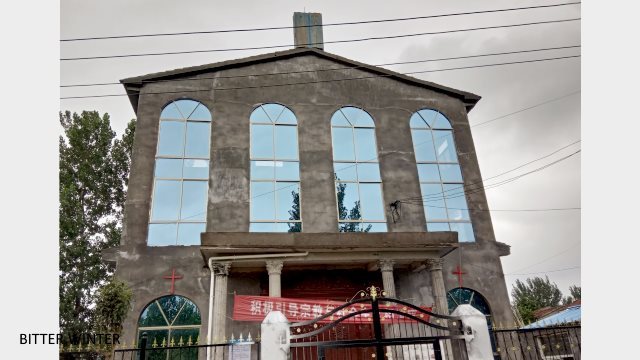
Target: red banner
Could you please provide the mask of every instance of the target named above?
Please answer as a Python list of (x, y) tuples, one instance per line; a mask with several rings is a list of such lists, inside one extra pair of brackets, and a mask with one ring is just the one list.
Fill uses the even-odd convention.
[[(268, 297), (266, 296), (234, 295), (233, 320), (261, 322), (270, 311), (281, 311), (290, 322), (295, 322), (314, 319), (332, 311), (345, 303), (334, 301), (324, 300), (282, 298)], [(393, 309), (428, 321), (428, 315), (411, 308), (392, 303), (386, 304), (383, 299), (379, 304), (379, 309)], [(329, 322), (334, 321), (348, 314), (370, 308), (370, 304), (362, 303), (349, 306), (322, 320), (322, 322)], [(380, 315), (382, 323), (411, 322), (410, 318), (393, 313), (381, 312)], [(367, 323), (372, 321), (372, 313), (363, 313), (344, 320), (345, 323)], [(420, 307), (425, 310), (431, 311), (432, 307)]]

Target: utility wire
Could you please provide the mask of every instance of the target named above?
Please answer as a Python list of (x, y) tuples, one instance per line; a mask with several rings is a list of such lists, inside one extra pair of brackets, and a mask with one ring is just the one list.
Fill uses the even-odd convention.
[[(472, 28), (418, 33), (395, 35), (361, 38), (340, 40), (326, 41), (319, 43), (307, 44), (310, 45), (333, 44), (359, 42), (377, 40), (382, 40), (422, 36), (464, 32), (471, 31), (518, 27), (525, 26), (547, 24), (569, 22), (580, 20), (582, 18), (570, 18), (566, 19), (554, 20), (514, 24)], [(289, 47), (294, 47), (296, 44), (288, 44), (286, 45), (278, 45), (262, 46), (239, 48), (230, 48), (216, 49), (183, 51), (148, 53), (127, 54), (81, 57), (61, 58), (62, 61), (89, 60), (119, 58), (156, 56), (199, 53), (220, 52), (237, 51), (258, 50), (271, 49)]]
[(525, 270), (540, 264), (557, 257), (573, 249), (576, 245), (580, 245), (581, 243), (579, 240), (573, 244), (569, 247), (562, 251), (553, 255), (533, 264), (514, 270), (514, 272)]
[[(239, 87), (221, 88), (204, 88), (192, 90), (166, 91), (150, 92), (140, 93), (140, 96), (145, 95), (180, 93), (208, 91), (214, 90), (217, 91), (226, 91), (264, 88), (313, 84), (370, 79), (375, 78), (390, 77), (398, 75), (406, 75), (435, 72), (457, 70), (487, 67), (539, 62), (575, 58), (581, 57), (579, 54), (573, 56), (569, 56), (518, 61), (512, 62), (499, 63), (460, 67), (409, 72), (393, 74), (386, 74), (352, 78), (334, 79), (277, 84), (260, 85)], [(104, 94), (102, 95), (92, 95), (72, 96), (60, 97), (61, 100), (72, 99), (97, 98), (127, 96), (129, 94)]]
[(553, 270), (543, 271), (539, 272), (525, 273), (507, 273), (503, 275), (507, 276), (520, 276), (525, 275), (544, 274), (558, 272), (572, 270), (581, 268), (581, 266), (576, 266), (572, 267)]
[(314, 27), (325, 27), (351, 25), (356, 25), (374, 23), (394, 22), (435, 18), (466, 15), (490, 13), (524, 10), (556, 7), (574, 5), (580, 5), (581, 1), (565, 3), (542, 5), (523, 7), (466, 12), (432, 15), (400, 18), (358, 21), (331, 23), (311, 26), (307, 25), (297, 26), (280, 26), (256, 28), (216, 30), (184, 32), (125, 35), (104, 36), (94, 37), (75, 38), (61, 39), (60, 42), (114, 39), (171, 36), (194, 35), (207, 34), (264, 31)]
[[(428, 197), (432, 197), (436, 196), (438, 201), (442, 198), (441, 194), (469, 187), (470, 188), (476, 185), (481, 185), (488, 180), (490, 180), (507, 174), (522, 168), (533, 163), (540, 161), (549, 157), (571, 146), (581, 142), (581, 140), (577, 140), (554, 151), (544, 156), (535, 159), (504, 172), (498, 174), (493, 176), (482, 179), (478, 181), (444, 191), (430, 194), (426, 194), (422, 196), (418, 197), (413, 197), (402, 199), (398, 199), (402, 202), (414, 200), (424, 200)], [(533, 171), (539, 171), (558, 162), (564, 160), (566, 157), (544, 166)], [(579, 150), (568, 156), (570, 157), (580, 152)], [(487, 186), (482, 186), (483, 188), (488, 187), (493, 185), (485, 185)], [(521, 176), (519, 175), (514, 178), (518, 178)], [(470, 190), (476, 190), (475, 188)]]
[[(340, 67), (326, 68), (322, 68), (310, 70), (291, 71), (242, 75), (233, 75), (209, 77), (189, 77), (174, 79), (143, 80), (140, 82), (144, 84), (151, 83), (177, 82), (182, 81), (203, 80), (228, 79), (254, 77), (282, 75), (288, 75), (329, 71), (350, 70), (370, 67), (367, 65)], [(431, 62), (453, 60), (493, 56), (526, 53), (544, 51), (576, 48), (580, 48), (582, 45), (570, 45), (564, 46), (523, 50), (472, 55), (440, 58), (406, 61), (390, 63), (373, 65), (378, 67)], [(123, 84), (119, 82), (105, 82), (101, 83), (71, 84), (60, 85), (61, 88), (98, 86), (119, 85)]]

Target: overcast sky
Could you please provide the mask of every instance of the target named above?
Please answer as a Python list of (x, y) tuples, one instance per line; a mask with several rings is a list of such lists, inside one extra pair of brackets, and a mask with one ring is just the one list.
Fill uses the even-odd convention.
[[(293, 11), (321, 12), (325, 23), (419, 16), (568, 2), (568, 0), (544, 1), (442, 1), (428, 0), (406, 1), (242, 1), (111, 0), (107, 1), (65, 0), (61, 2), (61, 39), (82, 37), (234, 29), (291, 25)], [(376, 64), (574, 45), (580, 44), (580, 21), (341, 44), (326, 44), (325, 51), (370, 64)], [(566, 295), (571, 284), (580, 284), (580, 212), (580, 210), (536, 212), (491, 212), (497, 240), (511, 246), (511, 255), (502, 259), (509, 289), (515, 279), (548, 275)], [(469, 115), (471, 125), (476, 124), (580, 90), (580, 58), (421, 74), (415, 77), (481, 95), (482, 99)], [(489, 123), (472, 129), (482, 175), (486, 178), (548, 154), (580, 139), (580, 93), (560, 100)], [(61, 58), (72, 57), (292, 44), (292, 29), (272, 31), (74, 42), (61, 42)], [(549, 168), (486, 192), (491, 209), (532, 209), (580, 207), (580, 154)], [(325, 41), (481, 27), (574, 18), (580, 17), (580, 5), (562, 7), (387, 23), (328, 27), (323, 30)], [(267, 52), (262, 50), (95, 60), (61, 61), (61, 84), (112, 82), (131, 76), (249, 56)], [(574, 55), (581, 53), (579, 48), (533, 53), (386, 67), (395, 71), (406, 72)], [(115, 131), (121, 132), (134, 113), (127, 97), (61, 100), (60, 109), (73, 111), (92, 110), (110, 113)], [(120, 85), (99, 87), (62, 89), (61, 96), (125, 93)], [(579, 143), (551, 157), (521, 170), (525, 172), (580, 149)]]

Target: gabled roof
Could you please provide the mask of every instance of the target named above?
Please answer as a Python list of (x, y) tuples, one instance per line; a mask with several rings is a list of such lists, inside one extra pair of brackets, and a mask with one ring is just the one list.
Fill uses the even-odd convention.
[(140, 90), (145, 82), (151, 82), (175, 79), (239, 67), (308, 55), (313, 55), (351, 67), (356, 67), (380, 76), (389, 77), (405, 83), (430, 89), (460, 99), (465, 105), (468, 112), (472, 109), (481, 97), (472, 93), (451, 88), (427, 81), (422, 80), (376, 66), (368, 65), (314, 48), (294, 48), (294, 49), (231, 60), (197, 66), (182, 68), (119, 80), (124, 85), (135, 112), (136, 112)]
[(581, 306), (578, 302), (578, 304), (570, 306), (557, 313), (547, 316), (535, 322), (523, 327), (523, 329), (527, 329), (540, 328), (559, 325), (577, 323), (581, 322)]

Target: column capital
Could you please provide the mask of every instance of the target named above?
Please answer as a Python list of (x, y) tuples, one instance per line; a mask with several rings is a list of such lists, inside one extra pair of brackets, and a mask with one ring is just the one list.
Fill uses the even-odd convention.
[(280, 275), (283, 267), (283, 260), (266, 260), (266, 267), (269, 275), (271, 275), (275, 274)]
[(395, 260), (389, 259), (380, 259), (379, 262), (380, 271), (385, 272), (392, 272), (395, 262)]
[(442, 270), (443, 268), (443, 264), (444, 260), (440, 258), (428, 258), (430, 259), (426, 259), (424, 263), (425, 263), (427, 270), (431, 271)]
[(231, 262), (227, 261), (225, 262), (215, 262), (211, 264), (214, 275), (219, 275), (228, 276), (229, 274), (230, 269), (231, 265)]

